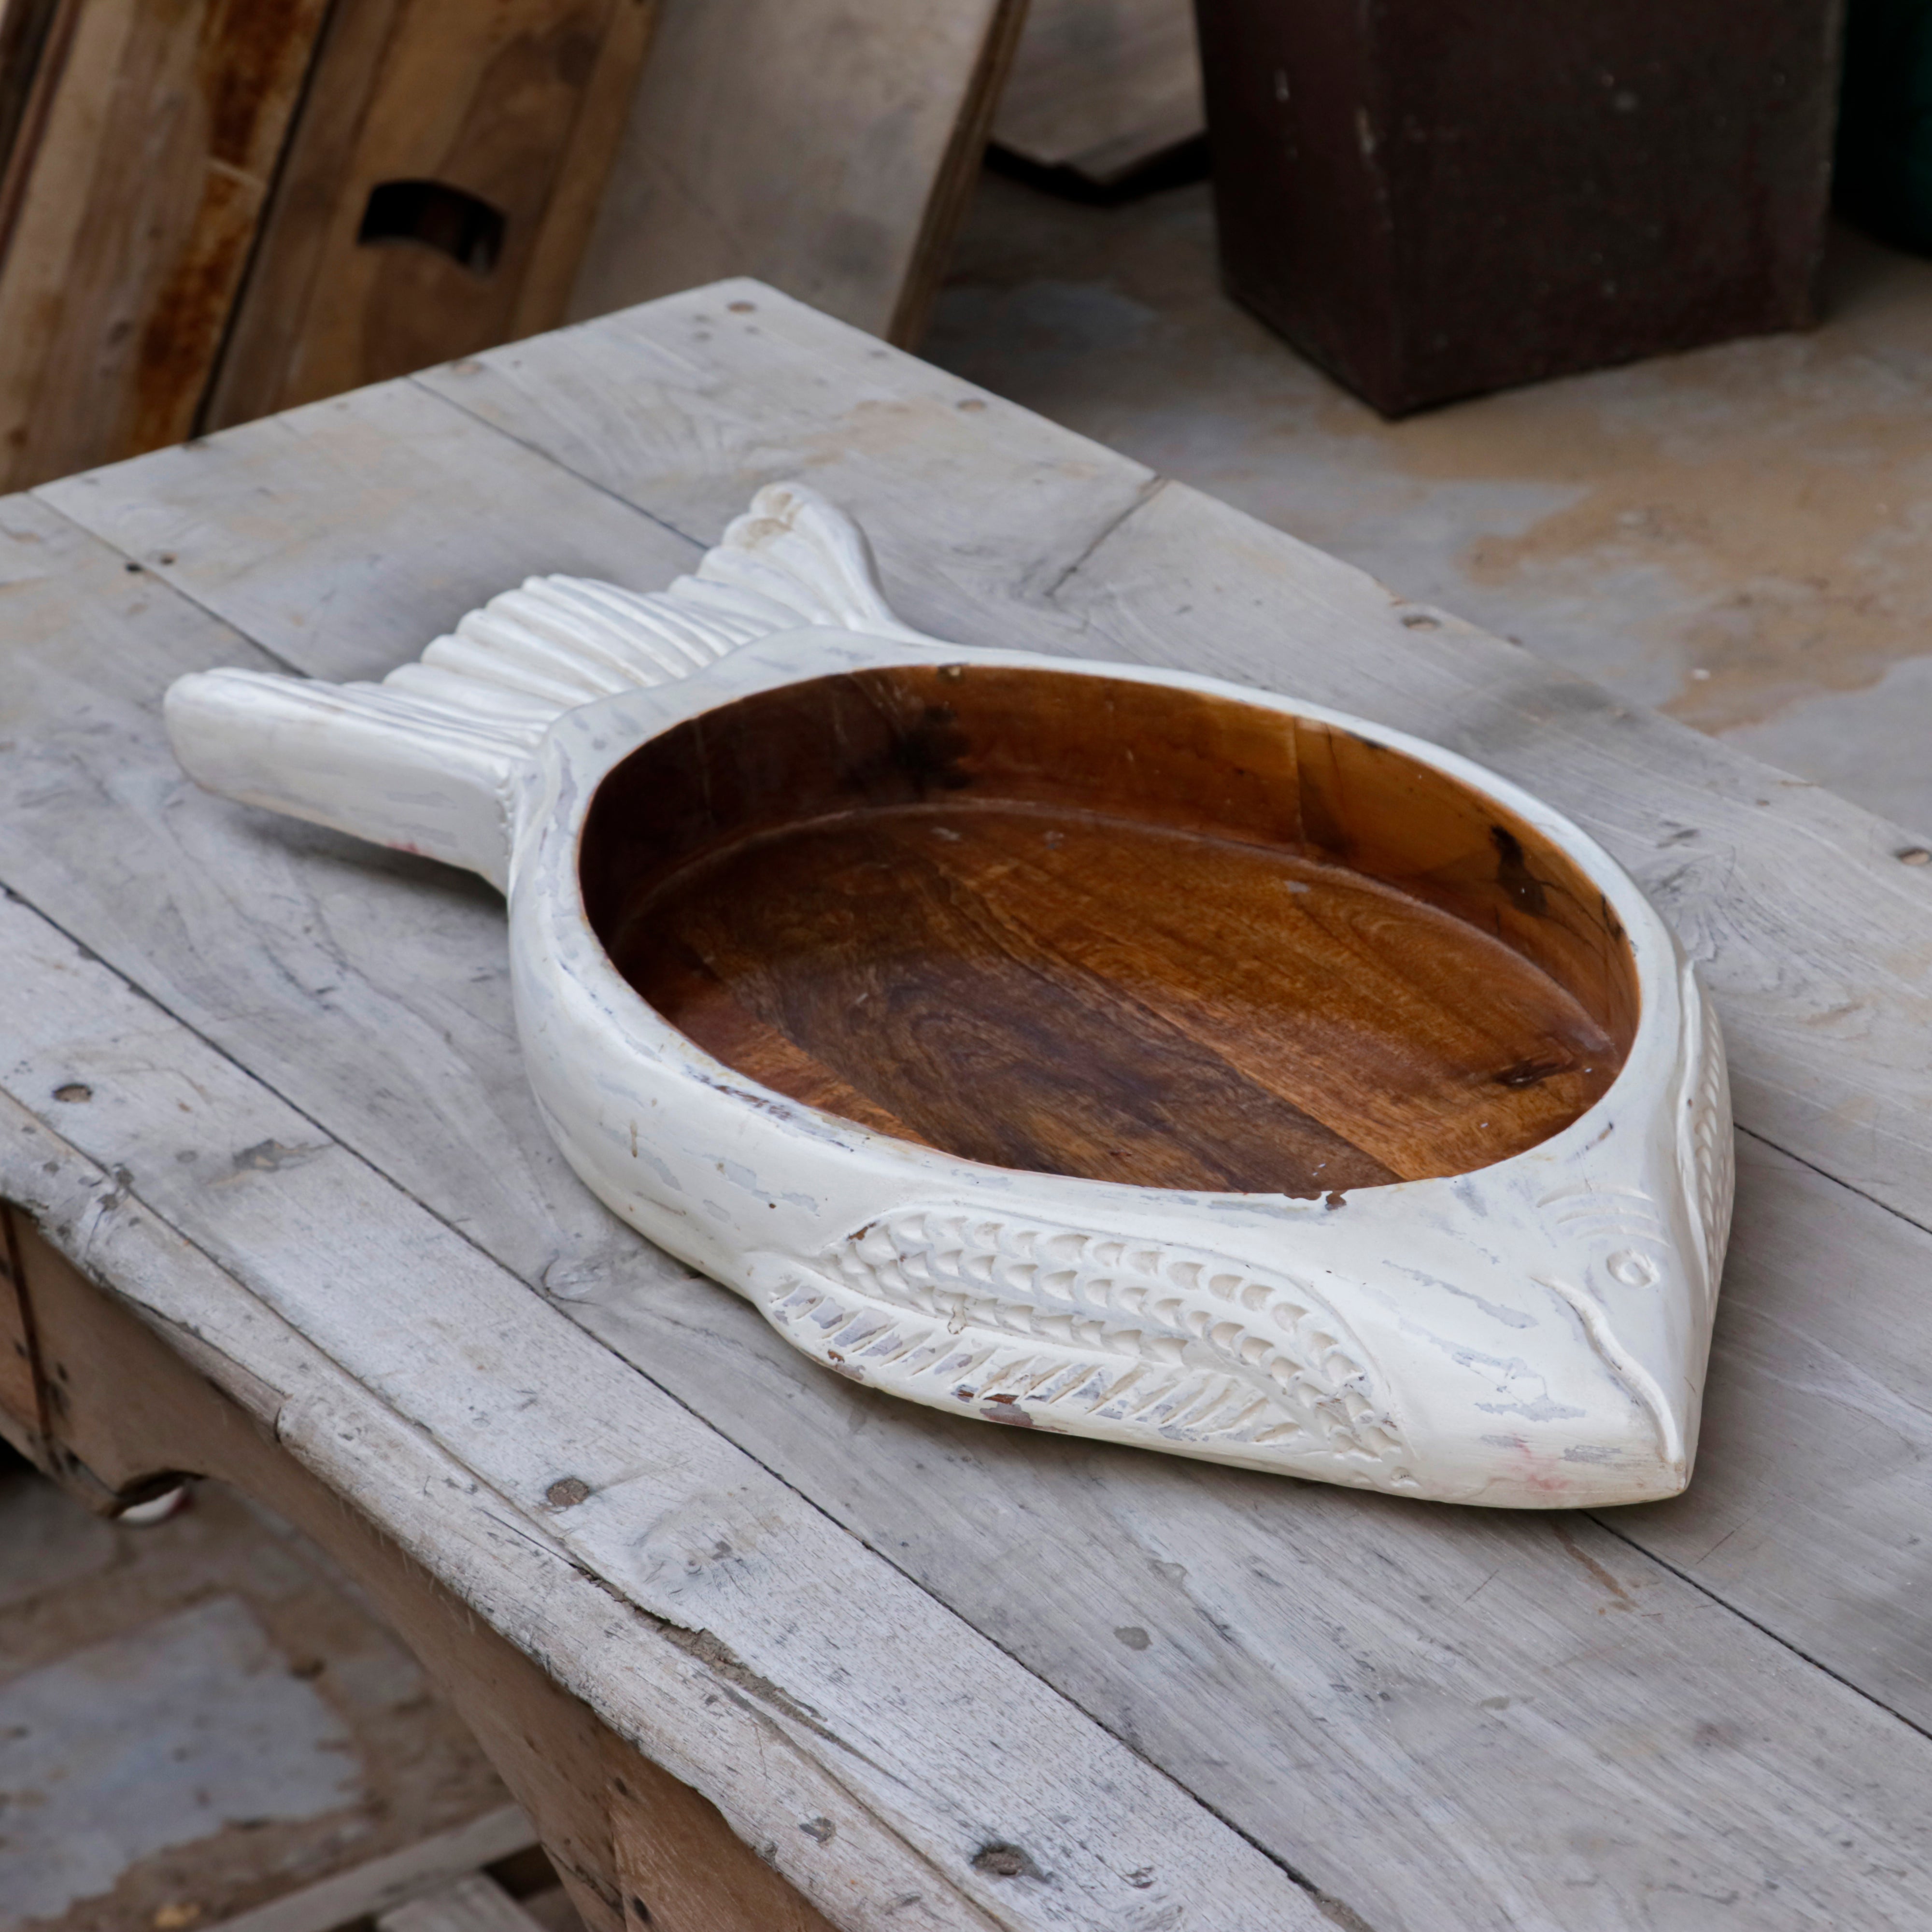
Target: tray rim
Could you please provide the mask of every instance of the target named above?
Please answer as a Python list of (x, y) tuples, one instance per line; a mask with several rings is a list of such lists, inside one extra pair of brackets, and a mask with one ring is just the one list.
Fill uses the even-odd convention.
[[(953, 663), (1088, 675), (1186, 689), (1340, 729), (1440, 771), (1480, 796), (1493, 800), (1559, 845), (1611, 903), (1629, 943), (1637, 988), (1637, 1021), (1621, 1068), (1604, 1092), (1573, 1120), (1527, 1150), (1455, 1174), (1343, 1190), (1349, 1196), (1388, 1196), (1564, 1153), (1588, 1142), (1646, 1076), (1676, 1045), (1668, 1002), (1658, 996), (1659, 985), (1681, 974), (1687, 964), (1674, 935), (1618, 861), (1573, 820), (1507, 779), (1450, 749), (1326, 706), (1178, 670), (990, 647), (928, 644), (812, 626), (780, 633), (738, 650), (674, 684), (623, 692), (568, 713), (544, 739), (512, 839), (518, 849), (536, 830), (552, 864), (551, 839), (569, 842), (568, 892), (548, 896), (556, 915), (589, 934), (601, 966), (577, 968), (596, 979), (599, 995), (667, 1054), (688, 1054), (692, 1070), (756, 1091), (760, 1106), (776, 1118), (790, 1112), (835, 1134), (850, 1132), (855, 1149), (883, 1144), (958, 1167), (1001, 1174), (1027, 1173), (891, 1136), (768, 1087), (711, 1054), (629, 985), (596, 935), (584, 904), (578, 858), (596, 794), (622, 760), (680, 724), (764, 692), (848, 671)], [(1137, 1184), (1056, 1174), (1054, 1180), (1092, 1195), (1096, 1204), (1148, 1191)], [(1159, 1189), (1201, 1202), (1293, 1201), (1304, 1198), (1266, 1192)], [(609, 748), (619, 734), (628, 741), (622, 752)]]
[[(1715, 1018), (1671, 932), (1620, 866), (1562, 813), (1460, 754), (1324, 706), (1184, 672), (806, 626), (749, 644), (678, 683), (623, 692), (560, 716), (524, 776), (508, 882), (518, 1030), (544, 1117), (572, 1164), (607, 1205), (660, 1244), (752, 1300), (787, 1339), (824, 1366), (933, 1407), (984, 1390), (936, 1388), (848, 1356), (811, 1331), (812, 1298), (878, 1228), (921, 1241), (941, 1222), (944, 1239), (1085, 1240), (1088, 1257), (1121, 1248), (1239, 1269), (1268, 1296), (1314, 1301), (1358, 1390), (1372, 1390), (1400, 1444), (1396, 1454), (1276, 1454), (1141, 1421), (1040, 1419), (1072, 1432), (1418, 1497), (1528, 1508), (1603, 1506), (1675, 1495), (1689, 1480), (1729, 1200), (1700, 1216), (1674, 1102), (1701, 1107), (1728, 1153), (1729, 1102)], [(578, 871), (580, 835), (599, 782), (631, 751), (688, 718), (780, 685), (856, 670), (951, 662), (1047, 669), (1186, 688), (1353, 730), (1443, 772), (1556, 842), (1606, 896), (1624, 926), (1639, 983), (1638, 1022), (1623, 1068), (1592, 1107), (1536, 1147), (1464, 1174), (1343, 1190), (1342, 1206), (1280, 1194), (1195, 1192), (998, 1167), (883, 1134), (768, 1088), (709, 1054), (626, 982), (588, 922)], [(1505, 1320), (1550, 1327), (1502, 1370), (1502, 1394), (1519, 1397), (1518, 1371), (1536, 1382), (1534, 1401), (1484, 1402), (1430, 1353), (1487, 1364), (1479, 1317), (1439, 1319), (1444, 1294)], [(680, 1204), (700, 1143), (720, 1176), (698, 1214)], [(1602, 1273), (1648, 1238), (1656, 1265), (1636, 1287)], [(663, 1106), (675, 1113), (676, 1145), (640, 1136), (639, 1113)], [(1492, 1278), (1546, 1298), (1528, 1314), (1496, 1300)], [(1484, 1427), (1483, 1410), (1521, 1411), (1534, 1424)], [(982, 1402), (970, 1412), (998, 1420), (1033, 1420)], [(630, 1106), (628, 1148), (610, 1111)], [(1625, 1230), (1606, 1264), (1608, 1225)]]

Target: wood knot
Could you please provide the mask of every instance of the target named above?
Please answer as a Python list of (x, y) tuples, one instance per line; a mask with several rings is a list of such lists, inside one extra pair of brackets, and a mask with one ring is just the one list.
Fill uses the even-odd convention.
[(970, 1862), (975, 1870), (992, 1876), (1006, 1878), (1024, 1876), (1037, 1879), (1043, 1876), (1035, 1863), (1022, 1847), (995, 1840), (982, 1846)]

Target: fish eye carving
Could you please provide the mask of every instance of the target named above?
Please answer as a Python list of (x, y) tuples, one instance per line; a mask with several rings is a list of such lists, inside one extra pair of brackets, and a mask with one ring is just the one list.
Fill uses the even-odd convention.
[(1604, 1263), (1606, 1273), (1615, 1280), (1626, 1287), (1640, 1288), (1652, 1286), (1659, 1278), (1660, 1271), (1656, 1263), (1648, 1256), (1633, 1250), (1621, 1250), (1611, 1255)]

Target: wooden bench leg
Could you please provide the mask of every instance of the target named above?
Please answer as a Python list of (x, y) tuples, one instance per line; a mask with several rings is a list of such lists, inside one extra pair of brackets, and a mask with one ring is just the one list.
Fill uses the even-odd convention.
[(0, 1204), (0, 1432), (92, 1509), (111, 1514), (190, 1474), (220, 1480), (264, 1504), (312, 1538), (362, 1586), (463, 1719), (534, 1824), (578, 1911), (595, 1932), (830, 1932), (830, 1922), (734, 1834), (710, 1803), (634, 1749), (290, 1454), (108, 1292), (89, 1282), (44, 1240), (28, 1216)]

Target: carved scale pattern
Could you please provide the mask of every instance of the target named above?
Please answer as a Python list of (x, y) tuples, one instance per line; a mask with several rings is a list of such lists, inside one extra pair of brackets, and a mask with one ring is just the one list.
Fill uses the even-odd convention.
[(1328, 1310), (1302, 1284), (1253, 1270), (1207, 1252), (955, 1209), (911, 1208), (888, 1214), (835, 1246), (769, 1309), (773, 1321), (818, 1356), (906, 1394), (909, 1382), (978, 1408), (988, 1419), (1034, 1422), (1091, 1433), (1095, 1424), (1128, 1425), (1177, 1444), (1252, 1444), (1280, 1458), (1318, 1461), (1334, 1474), (1378, 1471), (1383, 1485), (1402, 1486), (1401, 1436), (1359, 1351)]

